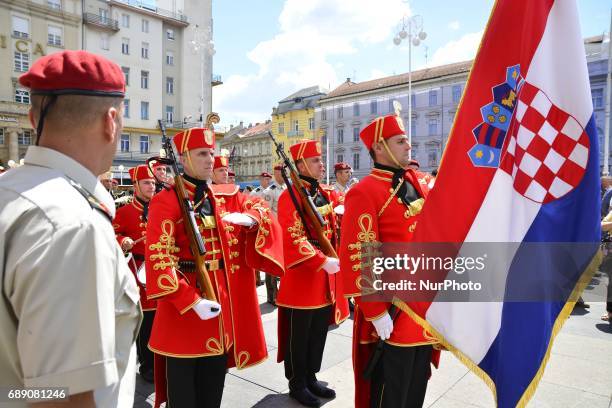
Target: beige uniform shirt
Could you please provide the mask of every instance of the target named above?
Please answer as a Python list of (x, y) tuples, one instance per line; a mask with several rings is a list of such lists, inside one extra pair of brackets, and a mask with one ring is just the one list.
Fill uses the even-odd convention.
[(69, 387), (69, 395), (93, 390), (97, 407), (132, 407), (135, 387), (135, 351), (134, 342), (141, 316), (138, 289), (115, 238), (111, 223), (103, 213), (92, 208), (86, 198), (70, 184), (70, 179), (79, 184), (115, 215), (112, 198), (92, 173), (72, 159), (54, 150), (33, 146), (28, 149), (23, 166), (0, 175), (0, 310), (0, 385), (5, 386), (28, 387)]
[(286, 188), (284, 184), (281, 186), (274, 181), (263, 191), (261, 196), (268, 204), (274, 213), (277, 214), (278, 202), (279, 198), (281, 194)]
[(333, 183), (332, 187), (333, 187), (335, 191), (345, 194), (347, 193), (350, 188), (349, 185), (349, 183), (347, 183), (347, 186), (343, 186), (339, 183), (337, 181)]

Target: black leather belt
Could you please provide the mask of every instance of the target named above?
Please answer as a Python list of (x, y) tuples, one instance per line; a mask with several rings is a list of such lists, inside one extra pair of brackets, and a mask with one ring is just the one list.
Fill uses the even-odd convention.
[(145, 259), (144, 255), (136, 254), (132, 253), (133, 258), (137, 261), (145, 261)]
[[(208, 271), (213, 272), (217, 270), (224, 269), (224, 260), (220, 259), (209, 261), (205, 261), (205, 265)], [(178, 266), (179, 264), (179, 269), (183, 272), (195, 272), (196, 270), (194, 261), (179, 261)]]

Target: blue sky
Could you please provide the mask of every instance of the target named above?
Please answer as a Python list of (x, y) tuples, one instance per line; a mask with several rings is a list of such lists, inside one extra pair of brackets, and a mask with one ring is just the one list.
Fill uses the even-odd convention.
[[(406, 45), (395, 46), (392, 41), (403, 15), (417, 14), (422, 16), (427, 38), (418, 48), (413, 48), (413, 69), (465, 60), (473, 58), (493, 4), (493, 0), (410, 0), (257, 0), (213, 0), (214, 37), (216, 53), (213, 63), (213, 73), (222, 75), (224, 84), (213, 89), (213, 110), (220, 113), (222, 125), (265, 121), (278, 101), (301, 88), (318, 84), (333, 89), (349, 77), (358, 82), (408, 71), (408, 53)], [(612, 0), (577, 0), (583, 37), (601, 34), (609, 30)]]

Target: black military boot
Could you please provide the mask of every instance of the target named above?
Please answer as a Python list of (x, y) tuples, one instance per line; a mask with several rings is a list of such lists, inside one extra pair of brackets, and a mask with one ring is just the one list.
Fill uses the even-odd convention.
[(307, 387), (310, 392), (315, 395), (322, 398), (333, 399), (337, 396), (334, 390), (325, 386), (317, 380), (315, 376), (312, 376), (308, 381)]
[(306, 388), (300, 388), (296, 389), (290, 390), (289, 395), (298, 402), (302, 405), (309, 407), (318, 408), (321, 406), (321, 401)]

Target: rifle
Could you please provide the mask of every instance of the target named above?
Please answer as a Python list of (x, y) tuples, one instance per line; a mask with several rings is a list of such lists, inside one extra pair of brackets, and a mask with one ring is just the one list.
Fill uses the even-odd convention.
[(197, 281), (203, 297), (212, 301), (217, 301), (211, 281), (204, 261), (204, 257), (206, 250), (204, 242), (197, 226), (193, 204), (190, 199), (181, 176), (170, 138), (166, 134), (166, 129), (161, 119), (158, 122), (162, 135), (162, 145), (167, 157), (160, 159), (163, 163), (172, 167), (174, 175), (174, 185), (176, 194), (179, 201), (187, 235), (188, 237), (191, 251), (194, 257)]
[[(326, 256), (338, 258), (335, 249), (324, 233), (324, 227), (327, 223), (318, 212), (312, 199), (309, 195), (305, 187), (301, 184), (297, 170), (285, 153), (282, 145), (278, 143), (270, 131), (267, 132), (276, 148), (276, 153), (283, 163), (282, 176), (286, 184), (293, 203), (301, 219), (305, 229), (308, 227), (307, 219), (314, 228), (314, 234), (318, 241), (322, 251)], [(291, 183), (285, 172), (285, 168), (289, 171), (289, 175), (291, 179)], [(295, 191), (291, 188), (291, 184), (295, 189)]]

